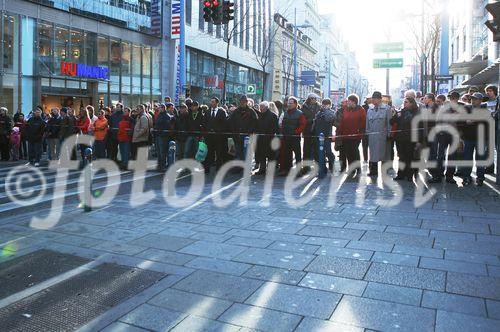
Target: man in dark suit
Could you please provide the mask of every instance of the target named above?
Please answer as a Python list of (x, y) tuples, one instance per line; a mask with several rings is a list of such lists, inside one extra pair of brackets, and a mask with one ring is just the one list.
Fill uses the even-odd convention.
[(206, 130), (207, 132), (206, 141), (208, 148), (208, 154), (204, 164), (206, 174), (210, 173), (210, 168), (215, 161), (217, 171), (222, 166), (225, 160), (225, 156), (227, 151), (227, 114), (225, 110), (219, 106), (220, 100), (216, 97), (211, 99), (210, 110), (205, 114), (206, 120)]

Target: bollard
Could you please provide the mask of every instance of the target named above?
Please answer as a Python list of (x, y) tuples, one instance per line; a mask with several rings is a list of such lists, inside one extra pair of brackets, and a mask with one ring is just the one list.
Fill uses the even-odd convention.
[(176, 160), (176, 142), (174, 141), (170, 141), (169, 144), (167, 159), (167, 168), (168, 168), (175, 164)]
[[(92, 171), (91, 166), (89, 167), (85, 167), (84, 170), (85, 174), (84, 175), (84, 180), (85, 184), (84, 188), (84, 199), (83, 206), (84, 212), (91, 212), (92, 188)], [(85, 159), (88, 164), (88, 165), (92, 165), (93, 156), (93, 152), (92, 148), (88, 147), (85, 151), (84, 155)]]
[(318, 176), (319, 178), (323, 178), (325, 177), (327, 172), (326, 165), (325, 151), (324, 150), (325, 137), (323, 133), (320, 133), (318, 141), (319, 141), (318, 148), (319, 169)]

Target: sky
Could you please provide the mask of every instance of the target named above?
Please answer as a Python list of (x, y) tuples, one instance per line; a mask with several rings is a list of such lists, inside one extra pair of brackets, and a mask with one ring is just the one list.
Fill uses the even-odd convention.
[[(415, 51), (410, 49), (414, 46), (412, 40), (412, 31), (407, 21), (409, 16), (408, 12), (418, 15), (420, 11), (420, 2), (416, 0), (318, 0), (319, 9), (320, 13), (328, 14), (333, 13), (337, 21), (333, 23), (342, 30), (344, 37), (348, 42), (351, 50), (355, 52), (360, 66), (361, 74), (368, 78), (373, 90), (378, 90), (385, 93), (386, 70), (382, 69), (373, 69), (373, 58), (385, 58), (387, 54), (373, 54), (373, 44), (379, 42), (405, 42), (406, 54), (395, 54), (390, 56), (396, 58), (405, 57), (404, 69), (391, 69), (390, 82), (391, 89), (399, 87), (401, 80), (410, 75), (411, 70), (408, 66)], [(419, 21), (419, 16), (413, 19)]]

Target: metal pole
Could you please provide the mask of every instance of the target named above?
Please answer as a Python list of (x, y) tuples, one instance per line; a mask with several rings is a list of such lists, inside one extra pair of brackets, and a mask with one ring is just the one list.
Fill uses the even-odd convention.
[(186, 13), (185, 4), (185, 0), (180, 0), (181, 11), (180, 14), (180, 22), (181, 20), (180, 27), (181, 31), (180, 36), (180, 86), (181, 84), (180, 91), (180, 101), (185, 101), (186, 88), (187, 84), (186, 83), (186, 36), (185, 11)]
[(294, 76), (293, 88), (293, 92), (295, 97), (298, 97), (298, 86), (297, 82), (298, 78), (297, 67), (297, 11), (295, 7), (294, 18), (294, 27), (293, 32), (294, 34), (293, 39), (294, 37), (293, 56)]
[(331, 98), (331, 90), (332, 92), (331, 85), (331, 52), (329, 49), (328, 66), (328, 93), (327, 97), (330, 98)]
[(350, 91), (349, 88), (349, 73), (350, 69), (349, 58), (349, 54), (347, 57), (347, 66), (346, 83), (346, 97), (349, 96)]
[[(425, 29), (424, 24), (425, 24), (424, 20), (425, 0), (422, 0), (421, 5), (421, 20), (422, 18), (421, 25), (421, 45), (425, 44), (424, 43), (424, 33)], [(425, 80), (424, 74), (425, 76), (424, 69), (424, 60), (423, 47), (420, 48), (422, 52), (420, 62), (421, 60), (421, 75), (420, 90), (421, 90), (423, 94), (425, 94), (424, 89), (424, 78)]]

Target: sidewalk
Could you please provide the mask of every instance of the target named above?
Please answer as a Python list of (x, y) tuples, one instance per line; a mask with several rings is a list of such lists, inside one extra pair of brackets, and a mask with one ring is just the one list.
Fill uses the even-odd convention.
[[(121, 195), (111, 206), (85, 214), (74, 206), (67, 207), (62, 219), (51, 231), (39, 231), (29, 228), (30, 214), (1, 220), (0, 239), (4, 247), (2, 262), (41, 248), (163, 273), (166, 278), (86, 324), (83, 330), (129, 331), (166, 331), (172, 329), (176, 331), (247, 331), (251, 329), (269, 331), (361, 331), (365, 329), (389, 331), (497, 331), (500, 322), (500, 190), (489, 181), (482, 187), (460, 188), (448, 185), (436, 186), (437, 194), (421, 207), (415, 207), (413, 201), (415, 188), (406, 182), (402, 183), (403, 200), (392, 208), (379, 200), (391, 198), (392, 191), (372, 183), (362, 190), (356, 182), (345, 182), (336, 192), (336, 205), (327, 208), (329, 178), (312, 183), (309, 192), (315, 192), (315, 198), (303, 208), (291, 209), (284, 200), (283, 179), (277, 179), (268, 206), (263, 205), (264, 179), (253, 176), (248, 205), (222, 209), (213, 205), (210, 183), (205, 186), (203, 199), (187, 209), (179, 210), (167, 206), (158, 190), (153, 201), (137, 208), (130, 208), (128, 195)], [(235, 178), (230, 178), (222, 192), (223, 197), (236, 188)], [(181, 184), (178, 188), (178, 196), (187, 189)], [(48, 211), (43, 210), (34, 214), (43, 217)]]

